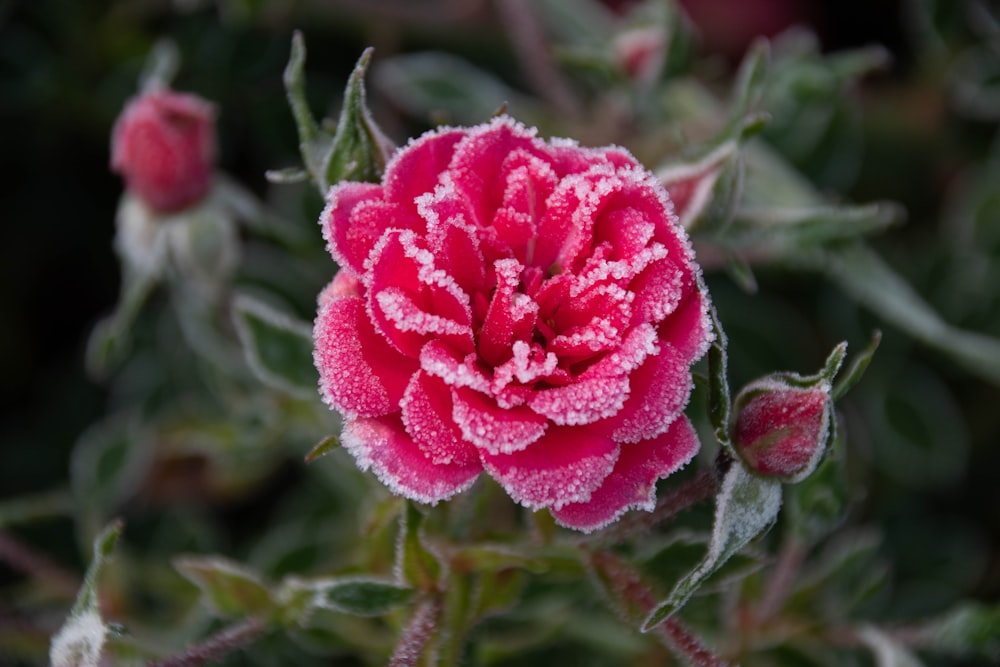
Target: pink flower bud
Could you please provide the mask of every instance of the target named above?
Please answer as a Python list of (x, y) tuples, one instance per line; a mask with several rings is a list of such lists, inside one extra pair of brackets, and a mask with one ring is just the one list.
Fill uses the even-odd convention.
[(167, 90), (156, 90), (132, 99), (117, 120), (113, 131), (111, 168), (125, 178), (127, 188), (155, 211), (163, 213), (174, 212), (189, 207), (204, 197), (210, 188), (216, 153), (215, 110), (212, 104), (196, 96)]
[(620, 67), (629, 78), (640, 82), (649, 83), (654, 81), (660, 74), (663, 67), (667, 44), (667, 36), (661, 26), (650, 26), (626, 31), (617, 36), (613, 45), (615, 55)]
[(738, 452), (750, 469), (762, 474), (782, 477), (789, 481), (799, 481), (812, 472), (823, 452), (828, 435), (831, 409), (831, 401), (828, 383), (808, 388), (793, 387), (772, 377), (751, 383), (741, 391), (735, 403), (738, 416), (733, 429), (733, 440)]

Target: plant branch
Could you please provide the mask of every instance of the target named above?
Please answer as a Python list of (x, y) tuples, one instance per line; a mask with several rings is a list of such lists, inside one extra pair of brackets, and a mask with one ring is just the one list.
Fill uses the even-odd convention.
[(419, 661), (434, 633), (441, 610), (441, 603), (438, 595), (430, 595), (420, 602), (410, 619), (398, 643), (390, 661), (387, 667), (415, 667)]
[(51, 559), (45, 554), (22, 542), (7, 531), (0, 529), (0, 561), (7, 563), (14, 570), (23, 573), (53, 589), (61, 596), (71, 600), (75, 598), (80, 585), (80, 579), (75, 575)]
[(235, 650), (248, 646), (264, 633), (266, 627), (264, 622), (258, 618), (250, 618), (238, 624), (229, 627), (212, 636), (203, 642), (192, 647), (180, 655), (170, 657), (162, 661), (149, 663), (147, 667), (200, 667), (210, 661), (219, 659)]

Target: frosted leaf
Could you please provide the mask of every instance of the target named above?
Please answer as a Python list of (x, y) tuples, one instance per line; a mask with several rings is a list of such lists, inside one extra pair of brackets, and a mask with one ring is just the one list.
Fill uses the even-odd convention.
[(651, 630), (682, 607), (706, 579), (730, 558), (775, 521), (781, 504), (781, 485), (779, 481), (759, 477), (750, 473), (740, 463), (732, 463), (725, 475), (717, 498), (713, 530), (707, 553), (699, 565), (679, 581), (670, 595), (649, 614), (642, 628), (644, 632)]
[(97, 610), (93, 609), (70, 618), (53, 638), (50, 651), (51, 667), (98, 667), (102, 649), (108, 633), (108, 629)]
[(857, 631), (858, 639), (872, 651), (875, 659), (876, 667), (923, 667), (923, 663), (903, 645), (872, 625), (864, 625)]

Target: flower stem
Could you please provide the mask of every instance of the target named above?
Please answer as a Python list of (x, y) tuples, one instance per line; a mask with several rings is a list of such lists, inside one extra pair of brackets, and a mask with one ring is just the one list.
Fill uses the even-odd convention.
[(210, 661), (217, 660), (235, 650), (248, 646), (264, 633), (266, 626), (260, 618), (251, 618), (243, 622), (225, 629), (205, 641), (190, 648), (182, 654), (170, 657), (160, 662), (149, 663), (147, 667), (199, 667)]
[(417, 667), (436, 629), (441, 606), (438, 596), (432, 594), (419, 603), (403, 633), (387, 667)]
[(5, 562), (13, 569), (27, 575), (53, 589), (61, 596), (71, 600), (75, 598), (80, 584), (79, 578), (55, 562), (46, 555), (19, 540), (8, 532), (0, 528), (0, 562)]

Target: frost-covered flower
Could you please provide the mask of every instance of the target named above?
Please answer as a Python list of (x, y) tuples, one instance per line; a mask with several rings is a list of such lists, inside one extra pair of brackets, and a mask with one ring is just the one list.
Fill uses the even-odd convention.
[(764, 475), (780, 477), (791, 482), (798, 481), (809, 475), (816, 466), (825, 449), (830, 427), (832, 404), (829, 382), (822, 381), (811, 387), (793, 387), (776, 376), (770, 376), (751, 383), (741, 390), (735, 401), (736, 418), (732, 435), (737, 451), (749, 468)]
[(381, 184), (342, 182), (331, 189), (321, 223), (332, 255), (342, 268), (322, 295), (315, 327), (315, 355), (323, 399), (346, 417), (342, 441), (363, 469), (371, 468), (395, 493), (431, 504), (464, 490), (485, 470), (517, 501), (531, 509), (548, 508), (561, 524), (586, 531), (605, 526), (630, 508), (653, 508), (656, 482), (686, 464), (698, 450), (696, 435), (682, 412), (692, 387), (689, 365), (703, 354), (710, 339), (705, 288), (684, 232), (677, 225), (668, 196), (659, 181), (621, 148), (587, 149), (565, 139), (546, 142), (508, 117), (478, 126), (432, 131), (400, 150), (388, 164)]
[(111, 167), (124, 177), (128, 189), (153, 210), (160, 213), (175, 212), (186, 208), (202, 199), (210, 189), (216, 155), (215, 110), (212, 104), (196, 96), (159, 88), (138, 96), (129, 102), (116, 122), (113, 132)]

